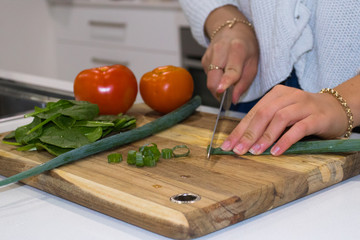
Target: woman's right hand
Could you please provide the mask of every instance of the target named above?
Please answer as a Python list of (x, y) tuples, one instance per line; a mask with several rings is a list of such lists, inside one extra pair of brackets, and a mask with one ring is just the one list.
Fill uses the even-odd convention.
[[(257, 73), (259, 58), (259, 47), (255, 32), (251, 27), (241, 22), (237, 22), (230, 28), (226, 26), (219, 30), (211, 41), (202, 59), (202, 65), (207, 75), (207, 87), (215, 98), (233, 84), (234, 86), (232, 101), (235, 105), (243, 93), (249, 88)], [(210, 14), (205, 26), (209, 35), (219, 26), (228, 20), (232, 20), (228, 16), (234, 16), (240, 19), (246, 19), (234, 6), (226, 6), (214, 11), (215, 14)], [(223, 70), (207, 70), (210, 64), (223, 68)], [(218, 14), (218, 11), (229, 10), (229, 7), (232, 14)]]

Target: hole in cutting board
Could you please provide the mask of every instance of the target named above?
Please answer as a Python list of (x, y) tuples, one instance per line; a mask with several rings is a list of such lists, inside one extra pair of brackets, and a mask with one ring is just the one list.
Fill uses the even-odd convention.
[(193, 203), (200, 200), (201, 199), (200, 195), (195, 194), (191, 193), (180, 193), (182, 194), (178, 194), (171, 197), (170, 200), (171, 201), (175, 203), (182, 204), (186, 204)]

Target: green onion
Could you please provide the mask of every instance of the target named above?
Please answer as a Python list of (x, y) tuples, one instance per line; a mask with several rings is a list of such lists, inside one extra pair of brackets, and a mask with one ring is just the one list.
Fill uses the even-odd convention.
[(144, 161), (142, 153), (138, 152), (136, 152), (136, 163), (135, 163), (137, 167), (143, 167), (144, 165)]
[(108, 159), (108, 163), (120, 163), (123, 159), (122, 154), (118, 153), (112, 153), (107, 156)]
[(3, 186), (7, 184), (22, 180), (22, 179), (37, 175), (41, 173), (80, 159), (113, 148), (134, 142), (169, 128), (182, 121), (191, 115), (201, 103), (201, 97), (196, 96), (181, 107), (145, 125), (126, 132), (120, 133), (83, 146), (67, 152), (58, 156), (47, 162), (25, 171), (0, 181), (0, 186)]
[[(178, 145), (174, 147), (173, 146), (172, 152), (173, 150), (173, 156), (176, 158), (181, 157), (185, 157), (189, 155), (190, 153), (190, 149), (185, 145)], [(185, 153), (177, 153), (179, 154), (175, 153), (176, 148), (177, 149), (183, 149), (181, 148), (187, 149)]]
[(164, 148), (166, 149), (162, 149), (161, 153), (161, 157), (164, 159), (168, 159), (172, 158), (173, 154), (173, 150), (168, 148)]
[(158, 161), (161, 155), (161, 154), (155, 143), (152, 143), (152, 145), (148, 144), (141, 147), (140, 146), (139, 152), (141, 152), (143, 156), (150, 156), (155, 159), (156, 163)]
[(155, 158), (151, 156), (145, 156), (143, 157), (144, 165), (145, 166), (151, 167), (156, 166), (156, 162), (157, 162)]
[(134, 150), (130, 150), (127, 155), (127, 163), (130, 165), (135, 165), (136, 163), (136, 151)]
[[(341, 139), (339, 140), (324, 140), (308, 141), (304, 141), (298, 142), (294, 144), (287, 150), (282, 154), (309, 154), (330, 153), (353, 152), (360, 151), (360, 139)], [(211, 148), (211, 155), (237, 155), (232, 151), (224, 151), (220, 148)], [(271, 154), (270, 151), (272, 146), (262, 153), (262, 155), (267, 155)], [(251, 155), (248, 152), (247, 155)]]
[(143, 152), (146, 147), (150, 147), (157, 148), (157, 144), (153, 143), (148, 143), (150, 144), (146, 144), (140, 147), (139, 150), (141, 152)]

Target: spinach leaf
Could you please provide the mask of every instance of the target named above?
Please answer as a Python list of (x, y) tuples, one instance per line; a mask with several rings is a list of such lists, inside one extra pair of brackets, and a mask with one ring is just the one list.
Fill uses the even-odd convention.
[(112, 122), (116, 120), (121, 119), (123, 115), (121, 112), (120, 114), (116, 115), (100, 115), (95, 118), (94, 119), (94, 120), (101, 121), (105, 121), (110, 122), (108, 121)]
[(35, 111), (32, 113), (25, 115), (25, 117), (37, 116), (38, 117), (42, 119), (46, 119), (51, 117), (54, 115), (59, 113), (63, 109), (73, 106), (73, 103), (68, 100), (60, 100), (56, 102), (48, 102), (45, 108), (41, 108), (35, 107)]
[(74, 105), (70, 107), (61, 110), (61, 112), (62, 114), (73, 118), (77, 120), (91, 120), (96, 117), (99, 113), (99, 109), (97, 105), (95, 104), (88, 103), (86, 104), (80, 104)]
[(90, 142), (87, 137), (82, 134), (78, 129), (61, 129), (55, 125), (53, 125), (46, 127), (43, 131), (43, 133), (39, 138), (41, 142), (45, 143), (64, 148), (77, 148), (90, 143)]
[(98, 121), (77, 121), (75, 125), (73, 125), (77, 127), (77, 126), (81, 127), (79, 126), (92, 127), (110, 127), (114, 126), (114, 123), (110, 122)]
[(36, 145), (35, 143), (30, 143), (32, 144), (28, 144), (17, 148), (16, 150), (19, 151), (32, 151), (37, 150)]
[(53, 155), (58, 156), (71, 150), (74, 150), (71, 148), (63, 148), (52, 145), (39, 142), (35, 144), (37, 150), (41, 150), (44, 149), (49, 152), (49, 153)]
[(39, 137), (42, 133), (42, 128), (40, 128), (34, 131), (29, 134), (29, 131), (39, 124), (41, 123), (41, 119), (37, 117), (34, 117), (33, 121), (31, 123), (20, 127), (15, 130), (15, 136), (16, 142), (20, 143), (25, 145), (29, 143), (33, 140)]
[(102, 135), (103, 131), (101, 127), (95, 127), (97, 128), (91, 127), (78, 127), (77, 130), (85, 136), (87, 137), (90, 142), (94, 142), (102, 137)]
[(3, 139), (10, 139), (15, 138), (15, 131), (12, 131), (6, 135)]
[(58, 117), (53, 120), (52, 120), (59, 128), (64, 129), (71, 128), (76, 122), (76, 120), (70, 117), (62, 115), (61, 115)]

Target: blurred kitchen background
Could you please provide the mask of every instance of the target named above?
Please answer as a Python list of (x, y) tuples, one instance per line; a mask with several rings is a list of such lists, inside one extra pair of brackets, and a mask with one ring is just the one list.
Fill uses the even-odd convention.
[[(200, 62), (205, 49), (198, 45), (192, 37), (188, 25), (177, 0), (30, 0), (0, 0), (0, 69), (28, 74), (71, 82), (81, 70), (104, 65), (121, 64), (128, 66), (134, 73), (139, 81), (142, 75), (158, 66), (167, 65), (182, 66), (188, 69), (193, 76), (195, 85), (195, 93), (202, 96), (204, 104), (210, 106), (217, 106), (217, 102), (211, 97), (206, 87), (206, 78)], [(139, 95), (137, 102), (142, 101)]]

